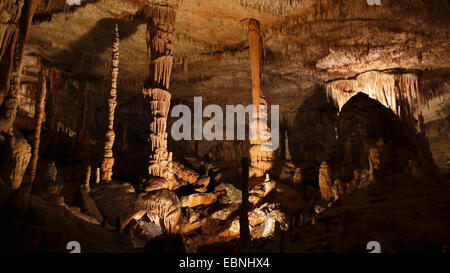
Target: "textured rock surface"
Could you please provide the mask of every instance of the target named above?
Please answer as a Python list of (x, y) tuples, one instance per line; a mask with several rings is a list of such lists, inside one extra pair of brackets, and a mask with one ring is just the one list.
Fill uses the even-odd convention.
[(181, 208), (180, 203), (176, 195), (167, 190), (159, 190), (148, 193), (141, 194), (137, 194), (131, 184), (114, 182), (110, 184), (102, 184), (92, 188), (91, 193), (93, 199), (97, 205), (105, 220), (112, 226), (119, 226), (122, 230), (133, 219), (140, 220), (145, 214), (164, 231), (168, 233), (176, 233), (179, 227), (179, 223), (181, 212)]
[(195, 207), (201, 205), (207, 205), (211, 204), (217, 200), (217, 197), (215, 193), (197, 193), (186, 196), (181, 197), (181, 206), (184, 207)]
[(4, 153), (2, 160), (2, 177), (4, 177), (6, 184), (13, 189), (18, 189), (21, 184), (26, 170), (31, 157), (31, 147), (20, 132), (16, 131), (14, 136), (2, 144), (5, 148), (3, 149)]

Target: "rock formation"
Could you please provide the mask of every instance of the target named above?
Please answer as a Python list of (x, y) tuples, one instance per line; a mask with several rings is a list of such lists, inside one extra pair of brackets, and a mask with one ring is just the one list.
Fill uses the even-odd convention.
[(104, 156), (102, 164), (102, 180), (106, 182), (111, 181), (113, 170), (112, 170), (114, 163), (113, 150), (112, 150), (114, 143), (115, 136), (114, 129), (114, 116), (115, 110), (117, 103), (117, 78), (119, 70), (118, 66), (119, 64), (119, 37), (118, 26), (116, 23), (115, 28), (114, 40), (112, 46), (111, 69), (111, 85), (110, 94), (108, 100), (109, 108), (109, 112), (108, 127), (106, 133), (104, 149)]
[(150, 132), (149, 136), (150, 146), (149, 163), (148, 172), (150, 176), (157, 176), (168, 180), (172, 179), (173, 173), (172, 153), (168, 151), (167, 140), (168, 135), (166, 131), (167, 120), (171, 96), (169, 92), (161, 89), (147, 89), (143, 88), (144, 96), (148, 103), (152, 120), (150, 124)]
[(321, 195), (324, 200), (329, 201), (333, 198), (332, 192), (332, 183), (331, 172), (330, 168), (327, 163), (327, 162), (324, 161), (320, 166), (319, 171), (319, 186)]
[[(148, 174), (152, 177), (160, 177), (166, 180), (168, 185), (173, 176), (173, 170), (172, 153), (168, 151), (167, 142), (168, 135), (166, 131), (168, 113), (170, 105), (171, 94), (168, 91), (173, 62), (174, 34), (174, 29), (176, 12), (174, 7), (170, 5), (148, 4), (145, 8), (145, 12), (147, 24), (147, 47), (150, 53), (150, 62), (148, 82), (149, 88), (144, 88), (143, 93), (147, 103), (150, 117), (150, 132), (148, 140), (150, 143), (150, 149), (148, 159)], [(149, 179), (147, 183), (152, 183)]]
[[(286, 129), (284, 138), (285, 142), (285, 160), (281, 171), (280, 178), (281, 179), (292, 180), (295, 184), (299, 184), (301, 181), (301, 173), (299, 178), (299, 175), (298, 177), (297, 170), (301, 170), (299, 168), (295, 168), (295, 166), (292, 160), (289, 148), (288, 132)], [(297, 173), (297, 177), (295, 176)]]
[(3, 150), (1, 162), (1, 174), (4, 179), (6, 184), (12, 189), (18, 189), (22, 183), (24, 175), (31, 157), (31, 147), (23, 136), (19, 131), (15, 131), (13, 135), (8, 135), (4, 144), (3, 145), (5, 146)]
[(39, 154), (39, 148), (41, 137), (41, 126), (43, 121), (45, 109), (45, 102), (47, 90), (47, 79), (45, 75), (42, 75), (41, 80), (41, 87), (38, 98), (37, 102), (36, 115), (35, 114), (36, 123), (33, 141), (32, 156), (30, 166), (30, 183), (34, 182), (36, 174), (36, 171)]
[(250, 19), (248, 27), (248, 37), (251, 68), (252, 80), (252, 101), (255, 108), (252, 114), (253, 118), (249, 125), (253, 134), (255, 134), (254, 140), (250, 139), (251, 146), (250, 151), (250, 164), (249, 177), (260, 177), (273, 167), (273, 162), (275, 155), (274, 151), (265, 151), (261, 148), (261, 144), (270, 143), (270, 133), (268, 125), (268, 111), (266, 107), (266, 112), (260, 111), (260, 106), (267, 106), (267, 103), (261, 89), (260, 83), (261, 73), (261, 50), (260, 23), (254, 19)]
[[(5, 63), (2, 55), (2, 63), (7, 67), (2, 67), (5, 71), (4, 80), (5, 87), (2, 86), (0, 92), (2, 94), (0, 102), (2, 102), (3, 94), (6, 94), (7, 98), (5, 102), (5, 111), (3, 116), (0, 120), (0, 132), (11, 132), (16, 115), (19, 102), (18, 95), (20, 86), (23, 63), (24, 50), (25, 44), (27, 40), (31, 25), (32, 19), (36, 10), (39, 0), (32, 0), (28, 1), (18, 1), (16, 8), (17, 13), (13, 13), (12, 22), (17, 21), (17, 26), (13, 23), (11, 24), (15, 26), (11, 29), (8, 29), (5, 33), (7, 37), (5, 37), (6, 44), (2, 46), (2, 51), (5, 50)], [(11, 81), (12, 86), (9, 85)]]
[(142, 194), (137, 194), (131, 184), (112, 182), (110, 183), (102, 184), (98, 187), (92, 189), (90, 194), (97, 205), (107, 223), (113, 226), (119, 225), (121, 231), (129, 224), (132, 219), (139, 220), (145, 215), (164, 232), (169, 234), (178, 232), (181, 215), (181, 205), (177, 196), (172, 192), (164, 189)]

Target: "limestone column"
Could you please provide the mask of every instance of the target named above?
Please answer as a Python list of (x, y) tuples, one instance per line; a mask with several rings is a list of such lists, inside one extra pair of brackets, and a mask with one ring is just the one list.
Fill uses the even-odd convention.
[[(261, 79), (261, 48), (260, 25), (258, 21), (254, 19), (249, 19), (248, 35), (252, 82), (252, 101), (256, 111), (253, 112), (253, 119), (250, 123), (250, 127), (253, 132), (256, 132), (256, 140), (250, 140), (251, 147), (250, 152), (251, 165), (249, 173), (249, 177), (259, 177), (264, 176), (264, 174), (272, 168), (273, 165), (274, 151), (265, 151), (261, 150), (261, 144), (270, 143), (268, 134), (270, 133), (268, 125), (267, 112), (265, 113), (259, 111), (259, 105), (267, 106), (267, 103), (261, 89), (260, 83)], [(260, 122), (261, 119), (264, 122)]]
[(41, 81), (41, 88), (39, 96), (37, 101), (36, 116), (35, 114), (36, 122), (36, 126), (33, 141), (32, 156), (30, 168), (30, 182), (33, 183), (35, 179), (38, 158), (38, 154), (40, 142), (41, 127), (44, 115), (45, 109), (45, 101), (47, 89), (46, 86), (46, 77), (42, 74)]
[(150, 131), (149, 135), (150, 149), (148, 159), (148, 172), (151, 177), (160, 177), (171, 181), (173, 174), (172, 153), (168, 151), (167, 144), (167, 139), (168, 135), (166, 131), (168, 113), (170, 105), (171, 94), (168, 92), (171, 73), (173, 62), (173, 52), (175, 36), (174, 29), (176, 12), (174, 7), (169, 5), (156, 5), (148, 5), (145, 10), (147, 25), (147, 45), (150, 52), (150, 65), (149, 69), (150, 73), (147, 82), (148, 88), (143, 88), (143, 93), (149, 107), (148, 108), (150, 116)]
[(110, 95), (108, 100), (109, 106), (109, 116), (108, 127), (105, 138), (104, 153), (104, 157), (102, 163), (102, 180), (106, 182), (110, 182), (113, 173), (112, 168), (114, 164), (113, 150), (112, 150), (114, 143), (115, 136), (114, 129), (114, 116), (115, 110), (117, 103), (117, 78), (119, 70), (118, 66), (119, 64), (119, 37), (118, 26), (116, 23), (115, 28), (115, 34), (113, 43), (112, 48), (112, 54), (111, 77), (111, 84)]

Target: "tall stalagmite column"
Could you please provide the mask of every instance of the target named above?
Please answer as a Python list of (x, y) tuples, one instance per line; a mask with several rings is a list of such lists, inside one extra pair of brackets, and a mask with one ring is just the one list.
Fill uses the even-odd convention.
[(38, 154), (40, 142), (41, 127), (44, 115), (45, 109), (45, 100), (47, 91), (46, 82), (46, 77), (42, 74), (41, 83), (41, 88), (39, 96), (37, 101), (36, 116), (35, 114), (36, 122), (36, 126), (34, 135), (33, 139), (32, 156), (30, 168), (30, 182), (33, 183), (36, 175), (36, 171), (38, 158)]
[(112, 168), (114, 164), (113, 150), (112, 150), (114, 142), (115, 136), (113, 125), (114, 125), (114, 118), (115, 108), (117, 104), (117, 78), (119, 70), (118, 66), (119, 64), (119, 37), (118, 26), (116, 23), (115, 28), (115, 34), (113, 43), (112, 48), (111, 84), (110, 95), (108, 100), (109, 106), (109, 117), (108, 128), (106, 133), (104, 149), (104, 157), (102, 163), (102, 180), (107, 182), (111, 181), (112, 173), (113, 173)]
[(147, 29), (147, 45), (150, 51), (150, 73), (146, 83), (149, 88), (142, 89), (144, 96), (149, 106), (150, 122), (150, 135), (149, 133), (150, 148), (148, 160), (149, 165), (148, 170), (150, 176), (163, 178), (169, 181), (173, 178), (173, 172), (172, 153), (168, 151), (167, 142), (168, 135), (166, 131), (168, 113), (170, 105), (171, 94), (168, 92), (173, 60), (174, 38), (175, 40), (174, 29), (176, 12), (173, 6), (167, 5), (149, 5), (146, 7)]
[[(253, 120), (250, 124), (252, 131), (256, 133), (256, 140), (250, 140), (251, 145), (250, 152), (251, 165), (249, 173), (249, 177), (259, 177), (264, 176), (265, 173), (272, 168), (274, 155), (274, 151), (263, 151), (261, 148), (261, 144), (270, 143), (270, 133), (268, 125), (267, 111), (262, 113), (259, 108), (260, 105), (267, 106), (267, 103), (261, 89), (260, 83), (261, 77), (261, 48), (260, 25), (258, 21), (254, 19), (249, 20), (248, 32), (249, 50), (250, 55), (252, 82), (252, 98), (253, 104), (256, 110), (253, 114)], [(260, 122), (261, 119), (264, 122)]]

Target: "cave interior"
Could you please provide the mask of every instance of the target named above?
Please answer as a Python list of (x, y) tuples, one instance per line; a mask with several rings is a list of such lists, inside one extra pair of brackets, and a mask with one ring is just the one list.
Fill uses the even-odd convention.
[[(376, 240), (384, 253), (419, 252), (446, 253), (450, 240), (450, 38), (450, 2), (446, 0), (228, 0), (1, 0), (0, 8), (0, 209), (2, 217), (0, 250), (6, 252), (70, 252), (69, 242), (77, 242), (84, 252), (153, 253), (349, 253), (367, 253), (366, 243)], [(237, 109), (255, 105), (254, 111), (245, 112), (241, 120)], [(239, 127), (245, 132), (239, 138)]]

